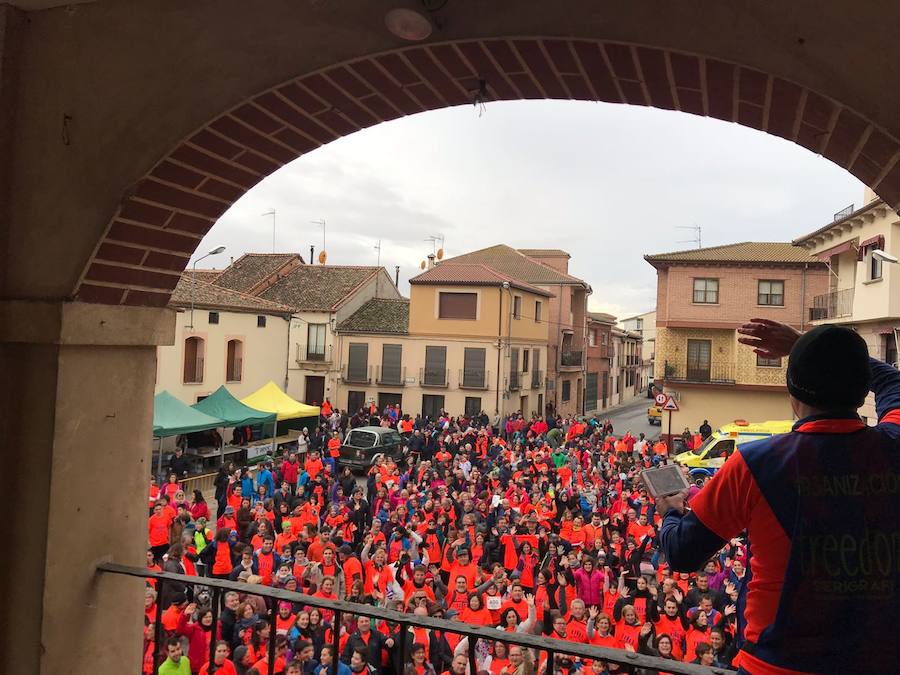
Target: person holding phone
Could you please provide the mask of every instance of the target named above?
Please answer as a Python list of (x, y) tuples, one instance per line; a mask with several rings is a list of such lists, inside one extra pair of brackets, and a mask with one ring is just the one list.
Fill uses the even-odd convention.
[[(687, 492), (656, 498), (657, 507), (664, 516), (660, 531), (661, 548), (673, 570), (694, 571), (741, 531), (748, 530), (750, 569), (742, 621), (744, 643), (733, 663), (749, 673), (784, 673), (891, 672), (900, 661), (900, 639), (872, 646), (870, 637), (900, 620), (900, 603), (896, 602), (897, 552), (884, 545), (877, 555), (878, 542), (898, 541), (900, 530), (895, 515), (900, 509), (900, 371), (869, 356), (865, 341), (853, 330), (837, 325), (819, 326), (802, 335), (787, 325), (764, 319), (754, 319), (739, 329), (740, 341), (765, 359), (789, 356), (786, 378), (792, 408), (798, 419), (791, 432), (740, 446), (687, 506)], [(871, 428), (856, 414), (870, 389), (874, 392), (879, 424)], [(851, 614), (854, 621), (835, 621), (833, 617)]]

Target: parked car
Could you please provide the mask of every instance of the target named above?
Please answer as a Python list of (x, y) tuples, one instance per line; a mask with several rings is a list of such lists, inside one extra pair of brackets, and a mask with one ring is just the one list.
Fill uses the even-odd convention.
[(652, 405), (648, 408), (647, 413), (648, 423), (651, 425), (656, 425), (661, 426), (662, 422), (662, 410), (660, 406), (656, 405)]
[(336, 460), (339, 466), (349, 466), (353, 469), (365, 470), (371, 467), (375, 457), (380, 454), (391, 457), (398, 462), (402, 459), (404, 443), (400, 435), (395, 429), (375, 426), (364, 426), (349, 430), (340, 449), (340, 457)]

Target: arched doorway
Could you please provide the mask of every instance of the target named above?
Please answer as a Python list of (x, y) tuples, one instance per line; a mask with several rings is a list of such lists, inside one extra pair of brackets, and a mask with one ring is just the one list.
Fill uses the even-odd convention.
[(2, 402), (8, 446), (16, 451), (16, 471), (5, 471), (1, 505), (19, 516), (10, 521), (6, 541), (16, 552), (2, 581), (4, 640), (19, 647), (7, 656), (11, 672), (113, 672), (140, 659), (140, 583), (94, 578), (99, 559), (141, 564), (145, 508), (133, 497), (145, 491), (156, 346), (175, 339), (167, 298), (199, 240), (231, 203), (275, 168), (338, 137), (401, 115), (472, 103), (474, 99), (570, 98), (662, 107), (732, 121), (787, 138), (844, 166), (896, 208), (900, 201), (900, 91), (887, 76), (900, 58), (895, 32), (900, 7), (809, 1), (753, 6), (704, 0), (689, 5), (638, 0), (614, 8), (586, 0), (550, 4), (542, 0), (450, 1), (430, 18), (437, 29), (428, 41), (410, 47), (384, 29), (385, 11), (414, 0), (377, 0), (353, 3), (313, 0), (258, 5), (241, 1), (59, 4), (50, 0), (18, 0), (0, 8), (0, 289), (3, 300), (2, 365), (10, 383)]

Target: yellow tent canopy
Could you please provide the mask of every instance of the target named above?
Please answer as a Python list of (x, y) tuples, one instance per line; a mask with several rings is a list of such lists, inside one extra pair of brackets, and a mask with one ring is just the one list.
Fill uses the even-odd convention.
[(307, 417), (319, 417), (320, 407), (307, 405), (293, 399), (281, 390), (274, 382), (270, 381), (258, 390), (241, 400), (244, 405), (257, 410), (276, 414), (277, 420), (284, 420)]

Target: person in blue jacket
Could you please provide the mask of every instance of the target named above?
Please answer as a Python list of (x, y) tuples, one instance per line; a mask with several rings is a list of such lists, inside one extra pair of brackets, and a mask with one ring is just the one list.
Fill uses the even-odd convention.
[[(786, 379), (792, 409), (798, 419), (790, 432), (741, 446), (707, 484), (687, 503), (687, 492), (655, 500), (664, 518), (660, 530), (661, 548), (674, 571), (695, 571), (728, 541), (746, 529), (749, 542), (749, 580), (738, 601), (744, 640), (734, 662), (743, 672), (757, 674), (895, 672), (900, 660), (900, 640), (878, 638), (900, 622), (900, 397), (900, 371), (869, 356), (865, 342), (853, 329), (834, 325), (819, 326), (802, 335), (787, 325), (756, 318), (741, 328), (739, 341), (767, 359), (789, 356)], [(871, 389), (875, 396), (878, 424), (869, 427), (856, 413)]]

